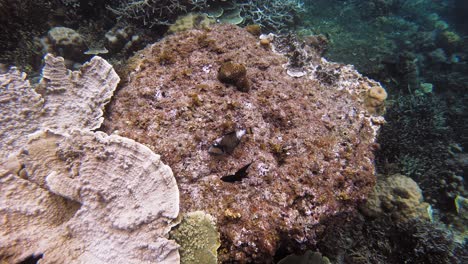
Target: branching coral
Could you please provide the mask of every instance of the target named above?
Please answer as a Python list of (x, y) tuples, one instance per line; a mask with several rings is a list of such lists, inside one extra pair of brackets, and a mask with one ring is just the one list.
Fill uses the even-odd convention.
[(396, 223), (388, 217), (380, 217), (374, 220), (370, 220), (362, 217), (356, 217), (349, 221), (345, 221), (339, 225), (333, 227), (329, 227), (319, 246), (321, 252), (330, 258), (332, 263), (427, 263), (435, 264), (450, 263), (466, 263), (462, 260), (466, 257), (466, 249), (461, 245), (455, 243), (448, 232), (435, 224), (428, 221), (423, 221), (416, 219), (401, 223)]
[(129, 0), (125, 1), (119, 1), (114, 5), (106, 6), (108, 8), (122, 19), (135, 20), (141, 22), (145, 26), (152, 27), (158, 25), (170, 25), (177, 16), (188, 13), (192, 10), (199, 10), (208, 6), (208, 0)]
[[(384, 173), (400, 172), (414, 179), (420, 186), (426, 199), (438, 208), (455, 211), (453, 200), (457, 194), (463, 194), (463, 189), (456, 186), (464, 185), (455, 176), (463, 173), (458, 166), (447, 161), (451, 159), (448, 147), (453, 143), (453, 130), (448, 125), (447, 121), (449, 107), (446, 102), (432, 96), (415, 96), (409, 95), (398, 98), (387, 110), (387, 117), (388, 122), (381, 131), (379, 141), (382, 147), (378, 154), (377, 163)], [(393, 163), (398, 167), (392, 166)]]
[(298, 17), (304, 10), (304, 5), (302, 0), (252, 0), (238, 1), (238, 5), (241, 10), (241, 14), (247, 23), (262, 25), (264, 28), (277, 31), (283, 29), (288, 26), (292, 26), (296, 21)]
[[(128, 0), (124, 1), (118, 1), (106, 7), (122, 19), (137, 21), (146, 26), (170, 25), (178, 16), (193, 11), (207, 10), (218, 2), (222, 6), (226, 4), (224, 1), (212, 0), (164, 0), (160, 1), (154, 0)], [(239, 22), (244, 21), (251, 24), (259, 24), (263, 26), (267, 29), (277, 31), (293, 25), (296, 21), (300, 13), (304, 11), (303, 0), (289, 0), (285, 1), (277, 0), (272, 1), (266, 0), (237, 0), (231, 2), (229, 10), (239, 14), (243, 18)]]

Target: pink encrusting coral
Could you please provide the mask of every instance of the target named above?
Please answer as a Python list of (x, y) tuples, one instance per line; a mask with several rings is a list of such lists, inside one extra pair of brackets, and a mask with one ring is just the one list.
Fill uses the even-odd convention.
[[(329, 222), (343, 212), (353, 211), (358, 203), (364, 199), (371, 190), (375, 181), (373, 164), (376, 132), (382, 119), (369, 113), (364, 103), (367, 89), (380, 85), (361, 76), (350, 66), (333, 64), (318, 58), (307, 63), (305, 77), (297, 78), (288, 76), (284, 67), (287, 63), (287, 58), (261, 46), (258, 39), (242, 29), (232, 25), (219, 25), (207, 30), (192, 30), (170, 36), (136, 54), (129, 65), (131, 72), (111, 103), (103, 130), (131, 138), (150, 147), (174, 172), (180, 191), (182, 212), (202, 210), (214, 216), (221, 233), (222, 244), (219, 252), (219, 259), (224, 262), (271, 262), (278, 247), (287, 245), (296, 248), (314, 245), (325, 220)], [(249, 92), (241, 92), (232, 85), (220, 82), (217, 77), (221, 65), (229, 61), (245, 65), (250, 88)], [(233, 131), (243, 131), (247, 131), (231, 154), (211, 155), (208, 151), (216, 140)], [(334, 73), (334, 81), (324, 83), (314, 76), (319, 64), (321, 73), (329, 71)], [(236, 175), (237, 180), (223, 181), (228, 175)]]

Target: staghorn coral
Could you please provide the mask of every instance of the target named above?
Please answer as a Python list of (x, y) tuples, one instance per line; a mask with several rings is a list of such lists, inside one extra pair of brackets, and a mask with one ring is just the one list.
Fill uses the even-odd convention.
[[(372, 189), (375, 179), (372, 152), (377, 131), (383, 119), (368, 112), (361, 94), (378, 84), (360, 75), (350, 66), (330, 63), (323, 59), (309, 60), (304, 66), (305, 75), (301, 78), (291, 78), (286, 72), (287, 57), (259, 47), (258, 39), (246, 31), (232, 25), (217, 25), (209, 30), (191, 30), (171, 35), (139, 52), (132, 60), (135, 67), (111, 104), (103, 128), (108, 133), (115, 132), (143, 143), (161, 155), (162, 160), (172, 167), (180, 189), (182, 212), (202, 210), (215, 217), (220, 232), (222, 244), (219, 253), (219, 262), (271, 262), (277, 249), (292, 250), (314, 245), (326, 219), (330, 221), (342, 213), (355, 210), (357, 203), (363, 200)], [(246, 77), (252, 84), (248, 94), (226, 86), (217, 79), (219, 66), (228, 61), (243, 63), (250, 73)], [(210, 147), (220, 135), (247, 128), (249, 131), (230, 155), (215, 156), (209, 154)], [(319, 66), (327, 70), (336, 72), (336, 78), (331, 85), (315, 80), (315, 69)], [(171, 64), (160, 64), (157, 60), (163, 50), (173, 55)], [(210, 39), (210, 45), (201, 44), (199, 38)], [(240, 175), (233, 181), (222, 181), (232, 175)]]
[(0, 114), (0, 122), (2, 126), (0, 133), (0, 142), (2, 147), (0, 151), (0, 158), (3, 158), (22, 147), (26, 141), (29, 134), (41, 129), (48, 128), (60, 131), (65, 131), (75, 129), (97, 129), (103, 121), (103, 108), (110, 99), (120, 79), (110, 64), (100, 57), (95, 57), (78, 71), (71, 72), (66, 69), (63, 58), (47, 54), (45, 58), (45, 65), (43, 71), (41, 83), (34, 90), (26, 79), (26, 74), (20, 72), (15, 68), (11, 68), (6, 74), (0, 74), (0, 100), (2, 104), (2, 110)]
[(444, 228), (434, 223), (425, 220), (417, 219), (411, 219), (405, 222), (395, 222), (389, 217), (379, 217), (375, 219), (369, 219), (362, 216), (357, 217), (348, 215), (346, 220), (339, 225), (327, 226), (327, 230), (319, 246), (320, 252), (328, 257), (332, 263), (426, 263), (437, 264), (454, 263), (461, 264), (466, 262), (466, 246), (454, 242), (451, 234)]
[(305, 10), (303, 0), (244, 0), (238, 1), (237, 5), (241, 11), (241, 14), (246, 22), (250, 24), (256, 24), (261, 25), (266, 29), (276, 31), (280, 31), (289, 27), (293, 27), (294, 23), (297, 23), (300, 16)]
[(1, 0), (0, 5), (0, 63), (7, 66), (16, 65), (24, 71), (30, 72), (40, 67), (42, 54), (41, 50), (42, 48), (38, 39), (42, 35), (48, 30), (50, 17), (57, 9), (57, 4), (52, 1), (29, 1)]
[(30, 255), (40, 253), (44, 255), (41, 263), (139, 263), (147, 262), (166, 263), (178, 263), (177, 244), (165, 238), (170, 229), (170, 221), (178, 216), (178, 190), (170, 168), (162, 163), (157, 155), (142, 145), (132, 140), (114, 135), (108, 136), (101, 132), (77, 131), (68, 135), (55, 133), (48, 131), (33, 135), (19, 158), (19, 164), (9, 168), (23, 166), (23, 178), (19, 177), (13, 170), (3, 169), (0, 178), (1, 199), (0, 204), (1, 233), (0, 244), (0, 258), (10, 263), (18, 262)]
[(164, 25), (170, 25), (179, 15), (187, 13), (195, 9), (199, 10), (208, 7), (208, 1), (206, 0), (150, 0), (128, 0), (124, 1), (118, 1), (112, 2), (106, 7), (118, 16), (120, 20), (126, 19), (124, 20), (136, 21), (150, 27)]
[(245, 22), (249, 24), (258, 24), (263, 26), (269, 30), (279, 31), (293, 26), (294, 22), (298, 22), (299, 15), (304, 12), (303, 1), (299, 0), (254, 0), (238, 0), (229, 2), (222, 0), (184, 0), (180, 1), (172, 0), (128, 0), (112, 2), (106, 7), (113, 12), (121, 20), (134, 21), (150, 27), (165, 25), (169, 25), (174, 22), (177, 17), (188, 13), (192, 11), (203, 11), (223, 23), (240, 24)]

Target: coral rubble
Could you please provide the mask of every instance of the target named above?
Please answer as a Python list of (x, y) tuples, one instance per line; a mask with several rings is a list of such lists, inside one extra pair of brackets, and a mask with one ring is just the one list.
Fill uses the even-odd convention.
[[(286, 74), (287, 58), (259, 45), (258, 38), (233, 25), (217, 25), (208, 30), (192, 30), (174, 34), (136, 54), (132, 61), (128, 82), (123, 85), (111, 103), (103, 130), (109, 133), (114, 132), (142, 143), (161, 155), (161, 159), (173, 169), (180, 191), (182, 212), (202, 210), (215, 217), (220, 232), (222, 244), (218, 254), (221, 262), (271, 262), (276, 250), (287, 245), (292, 250), (315, 244), (319, 233), (324, 229), (323, 220), (330, 220), (344, 212), (353, 211), (372, 189), (375, 181), (373, 159), (376, 132), (383, 119), (368, 112), (364, 101), (369, 88), (380, 85), (360, 75), (350, 66), (330, 63), (323, 59), (307, 61), (303, 66), (306, 75), (300, 78), (292, 78)], [(239, 92), (218, 80), (218, 69), (229, 60), (246, 66), (250, 88), (249, 92)], [(245, 128), (249, 130), (231, 154), (218, 156), (210, 155), (209, 150), (215, 140), (221, 135)], [(316, 79), (316, 68), (333, 73), (333, 79), (329, 84)], [(223, 176), (242, 174), (237, 181), (222, 181)]]

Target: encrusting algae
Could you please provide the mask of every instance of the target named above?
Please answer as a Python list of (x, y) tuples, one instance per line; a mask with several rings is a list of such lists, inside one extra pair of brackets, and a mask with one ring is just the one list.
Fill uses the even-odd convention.
[[(289, 59), (257, 44), (259, 39), (243, 29), (230, 25), (217, 25), (207, 30), (191, 30), (174, 34), (136, 54), (132, 60), (139, 66), (131, 71), (128, 82), (121, 87), (109, 109), (104, 128), (108, 133), (118, 130), (120, 135), (129, 137), (150, 147), (173, 169), (180, 191), (182, 212), (202, 210), (214, 217), (223, 241), (219, 253), (219, 262), (271, 262), (281, 240), (292, 249), (315, 245), (324, 218), (330, 225), (339, 220), (339, 213), (353, 211), (372, 189), (375, 180), (372, 150), (377, 130), (383, 119), (368, 112), (362, 93), (379, 84), (361, 76), (350, 66), (333, 64), (323, 60), (310, 60), (302, 64), (308, 74), (300, 78), (287, 76), (285, 66)], [(236, 147), (224, 155), (212, 155), (213, 143), (223, 135), (250, 127), (250, 132), (244, 135)], [(313, 69), (319, 65), (322, 69), (335, 72), (332, 84), (317, 81)], [(172, 64), (157, 64), (161, 51), (170, 51), (174, 59)], [(233, 89), (230, 84), (238, 87), (240, 77), (247, 81), (249, 89)], [(139, 120), (151, 120), (145, 128), (132, 125)], [(188, 70), (192, 73), (188, 77), (172, 78)], [(239, 69), (231, 74), (225, 74), (225, 69)], [(211, 40), (207, 46), (200, 39)]]

